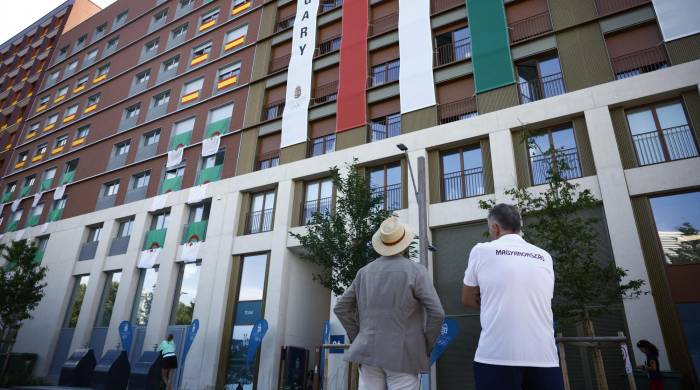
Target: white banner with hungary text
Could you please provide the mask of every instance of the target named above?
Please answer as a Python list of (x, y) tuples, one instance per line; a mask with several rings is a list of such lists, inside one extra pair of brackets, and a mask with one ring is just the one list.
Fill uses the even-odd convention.
[(399, 34), (400, 66), (399, 73), (400, 101), (401, 113), (406, 113), (432, 106), (436, 104), (435, 89), (433, 77), (433, 58), (432, 35), (430, 16), (430, 0), (399, 0)]
[(319, 7), (319, 0), (298, 0), (296, 16), (293, 28), (292, 50), (287, 75), (286, 99), (282, 119), (281, 148), (305, 142), (307, 141), (308, 109), (310, 99), (312, 79), (312, 64), (316, 43), (317, 15)]

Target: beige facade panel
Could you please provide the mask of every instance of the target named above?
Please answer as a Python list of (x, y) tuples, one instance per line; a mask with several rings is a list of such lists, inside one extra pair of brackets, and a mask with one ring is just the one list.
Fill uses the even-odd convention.
[(437, 125), (437, 106), (431, 106), (422, 109), (403, 114), (401, 117), (401, 129), (402, 133), (406, 133), (431, 127)]
[(484, 188), (484, 192), (487, 194), (492, 194), (494, 190), (493, 171), (491, 159), (491, 152), (489, 139), (482, 139), (480, 142), (483, 164)]
[(633, 146), (627, 122), (624, 108), (617, 108), (611, 109), (611, 117), (614, 128), (616, 138), (622, 164), (624, 169), (628, 169), (637, 167), (637, 162), (635, 154), (634, 146)]
[(336, 144), (336, 150), (340, 150), (345, 149), (364, 144), (367, 140), (367, 136), (368, 130), (366, 125), (355, 128), (337, 133)]
[(549, 5), (549, 9), (552, 25), (555, 31), (570, 27), (592, 19), (597, 16), (596, 6), (595, 5), (594, 0), (579, 0), (575, 1), (565, 0), (548, 0)]
[(477, 103), (478, 113), (483, 114), (518, 105), (519, 103), (519, 99), (517, 89), (515, 84), (478, 94)]
[(245, 107), (244, 123), (244, 127), (252, 126), (259, 123), (264, 104), (265, 94), (265, 85), (263, 82), (251, 83), (248, 89), (248, 94)]
[(258, 136), (258, 128), (251, 128), (253, 129), (244, 130), (241, 135), (240, 148), (238, 155), (238, 160), (236, 174), (237, 176), (252, 172), (253, 173), (256, 156)]
[(301, 143), (285, 147), (280, 149), (280, 154), (279, 158), (280, 160), (280, 164), (284, 164), (296, 161), (302, 160), (306, 157), (306, 153), (307, 143)]
[(695, 60), (700, 59), (700, 34), (689, 36), (665, 43), (667, 50), (672, 65), (688, 62)]
[(525, 188), (530, 186), (531, 184), (530, 172), (528, 156), (528, 149), (527, 144), (524, 138), (526, 133), (522, 130), (517, 130), (512, 132), (513, 153), (515, 162), (516, 173), (518, 188)]
[(597, 23), (592, 23), (587, 25), (561, 32), (556, 34), (558, 51), (560, 61), (563, 74), (566, 91), (569, 92), (614, 80), (603, 36)]
[(596, 173), (591, 146), (588, 134), (588, 131), (584, 117), (578, 117), (572, 120), (573, 125), (582, 173), (583, 176), (591, 176), (596, 174)]
[(628, 12), (614, 15), (606, 18), (600, 21), (601, 31), (605, 34), (616, 31), (626, 29), (632, 26), (642, 24), (646, 22), (655, 20), (656, 16), (652, 4), (646, 6), (634, 9)]

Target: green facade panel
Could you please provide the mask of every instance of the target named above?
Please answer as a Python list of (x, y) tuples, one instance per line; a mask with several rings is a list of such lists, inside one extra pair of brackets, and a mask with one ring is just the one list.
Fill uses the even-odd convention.
[(181, 188), (182, 184), (182, 176), (178, 176), (176, 177), (164, 180), (162, 186), (161, 193), (165, 193), (174, 191), (178, 191)]
[(30, 186), (26, 186), (22, 188), (20, 194), (20, 198), (22, 198), (28, 196), (31, 192), (32, 188), (31, 184)]
[(3, 194), (1, 201), (2, 203), (6, 203), (12, 200), (12, 198), (13, 192), (7, 192)]
[(229, 128), (231, 118), (226, 118), (221, 120), (211, 123), (207, 126), (205, 137), (209, 138), (217, 134), (219, 135), (223, 135), (227, 133)]
[(53, 178), (49, 179), (46, 179), (41, 181), (40, 184), (40, 191), (46, 191), (50, 189), (53, 183)]
[(194, 222), (187, 225), (182, 241), (183, 243), (194, 242), (200, 242), (205, 240), (206, 235), (208, 220), (202, 220), (204, 221)]
[(16, 231), (19, 225), (19, 220), (17, 220), (9, 222), (6, 228), (6, 232), (12, 232)]
[(47, 220), (47, 222), (52, 222), (60, 220), (62, 216), (63, 210), (64, 209), (56, 209), (49, 212)]
[(204, 169), (200, 172), (199, 177), (197, 181), (197, 185), (199, 185), (219, 180), (221, 177), (222, 165), (216, 165), (216, 166)]
[(178, 134), (172, 137), (170, 148), (169, 150), (173, 150), (177, 149), (178, 146), (188, 146), (190, 142), (192, 134), (192, 130), (184, 133)]
[(165, 237), (168, 229), (161, 229), (151, 230), (147, 232), (145, 241), (143, 249), (145, 250), (157, 248), (162, 248), (164, 245)]
[(75, 171), (69, 171), (71, 172), (66, 172), (63, 176), (61, 181), (61, 185), (67, 184), (72, 182), (74, 178), (75, 174)]
[(27, 219), (26, 224), (25, 222), (25, 227), (30, 227), (37, 226), (39, 223), (40, 219), (40, 215), (30, 215)]

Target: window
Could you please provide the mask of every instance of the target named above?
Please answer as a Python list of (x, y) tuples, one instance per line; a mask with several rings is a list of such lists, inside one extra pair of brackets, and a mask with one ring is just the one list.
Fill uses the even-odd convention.
[(198, 98), (204, 82), (204, 78), (201, 78), (188, 82), (184, 84), (182, 92), (181, 103), (185, 103), (189, 102)]
[(96, 105), (99, 102), (101, 95), (102, 94), (98, 93), (88, 97), (88, 99), (86, 103), (86, 111), (88, 107)]
[(167, 16), (168, 9), (163, 9), (155, 14), (153, 17), (152, 26), (161, 25), (159, 24), (165, 23)]
[(219, 9), (215, 9), (202, 15), (200, 19), (200, 31), (201, 31), (210, 27), (214, 25), (219, 15)]
[(154, 96), (153, 101), (153, 107), (156, 108), (165, 105), (167, 106), (168, 101), (169, 103), (170, 91), (166, 91)]
[(153, 40), (148, 42), (144, 45), (144, 55), (149, 56), (154, 55), (156, 52), (158, 48), (159, 44), (159, 39), (157, 38)]
[(173, 70), (175, 70), (176, 71), (179, 64), (179, 56), (177, 56), (167, 60), (163, 63), (163, 71), (166, 72)]
[(200, 45), (193, 49), (191, 65), (195, 65), (207, 59), (212, 48), (212, 42), (207, 42), (207, 43)]
[(55, 142), (54, 148), (60, 148), (66, 145), (67, 144), (68, 136), (66, 135), (61, 135), (63, 136), (58, 137)]
[(114, 29), (121, 26), (122, 25), (126, 22), (128, 15), (128, 10), (119, 14), (115, 19), (114, 26), (113, 24), (113, 29)]
[(563, 94), (565, 91), (559, 60), (556, 55), (523, 61), (516, 64), (516, 68), (520, 95), (522, 104), (546, 98)]
[(401, 60), (398, 59), (391, 61), (371, 67), (371, 72), (370, 87), (375, 86), (381, 85), (386, 83), (398, 80), (399, 77), (400, 61)]
[(34, 175), (30, 175), (24, 179), (24, 183), (23, 188), (30, 188), (34, 185), (36, 180), (36, 176)]
[(370, 120), (370, 142), (373, 142), (400, 135), (401, 133), (401, 113), (396, 113), (383, 117)]
[(224, 51), (230, 50), (243, 44), (245, 41), (248, 29), (248, 25), (245, 25), (228, 32), (227, 33), (225, 38)]
[(672, 101), (627, 111), (626, 116), (639, 165), (646, 165), (694, 157), (698, 156), (697, 145), (684, 108), (681, 101)]
[(177, 167), (170, 169), (166, 170), (165, 176), (164, 179), (167, 180), (179, 177), (183, 177), (185, 169), (184, 167)]
[(436, 53), (436, 65), (443, 65), (471, 57), (471, 43), (469, 27), (462, 27), (446, 33), (440, 34), (435, 37)]
[(55, 99), (56, 102), (61, 100), (64, 98), (68, 91), (68, 86), (64, 86), (64, 87), (59, 88), (56, 95), (57, 96)]
[(17, 158), (17, 163), (21, 163), (25, 162), (28, 158), (28, 152), (26, 151), (20, 152)]
[(110, 67), (109, 63), (105, 65), (103, 65), (98, 68), (96, 76), (98, 77), (102, 76), (106, 76), (108, 74)]
[(74, 72), (77, 69), (78, 65), (78, 60), (76, 60), (69, 63), (66, 69), (66, 74)]
[(135, 78), (135, 83), (138, 85), (144, 86), (145, 87), (150, 77), (150, 69), (136, 75)]
[(88, 233), (87, 242), (97, 242), (99, 241), (103, 226), (101, 225), (97, 225), (99, 226), (94, 226), (89, 228)]
[(230, 354), (227, 359), (225, 387), (232, 388), (239, 384), (252, 389), (254, 385), (256, 376), (249, 373), (257, 372), (257, 359), (252, 359), (250, 368), (246, 369), (242, 358), (236, 357), (247, 355), (248, 339), (259, 319), (263, 316), (262, 309), (264, 305), (268, 255), (263, 253), (256, 255), (246, 255), (241, 258), (241, 277), (237, 295), (237, 307), (246, 309), (238, 311), (234, 318), (229, 350)]
[(194, 117), (178, 122), (174, 125), (174, 130), (173, 132), (175, 136), (177, 136), (183, 134), (192, 132), (194, 127), (195, 121), (195, 117)]
[(102, 196), (105, 197), (112, 196), (116, 196), (119, 190), (119, 180), (114, 180), (116, 181), (109, 182), (104, 184)]
[(78, 130), (77, 130), (75, 138), (77, 139), (86, 138), (89, 133), (89, 129), (90, 129), (89, 125), (88, 125), (80, 127)]
[(49, 78), (49, 82), (52, 84), (56, 82), (58, 80), (60, 71), (55, 71), (51, 73), (50, 72)]
[(90, 62), (94, 61), (97, 57), (98, 51), (98, 49), (95, 49), (88, 52), (85, 59), (85, 62)]
[(179, 7), (182, 9), (186, 8), (193, 4), (194, 2), (194, 0), (179, 0)]
[(77, 51), (83, 47), (87, 39), (87, 34), (81, 35), (78, 39), (74, 48), (74, 51)]
[(130, 218), (119, 221), (119, 224), (117, 232), (117, 237), (130, 237), (133, 228), (134, 220), (135, 222), (134, 216)]
[(118, 36), (111, 38), (108, 42), (106, 47), (106, 51), (111, 51), (116, 50), (117, 47), (119, 43), (119, 36)]
[(560, 174), (566, 180), (581, 177), (581, 169), (578, 156), (574, 132), (571, 124), (548, 129), (532, 134), (529, 140), (529, 150), (532, 185), (540, 185), (548, 182), (551, 176), (553, 170), (561, 170)]
[(95, 327), (108, 327), (110, 323), (112, 312), (116, 299), (121, 277), (121, 271), (107, 272), (106, 277), (104, 289), (103, 289), (99, 306), (96, 319)]
[(48, 146), (48, 144), (46, 143), (42, 143), (36, 148), (35, 152), (35, 156), (39, 156), (45, 154), (47, 150)]
[(78, 105), (77, 104), (67, 108), (64, 117), (68, 117), (77, 113), (78, 109)]
[(151, 131), (143, 135), (143, 144), (141, 145), (146, 146), (155, 145), (159, 142), (160, 136), (160, 129), (156, 129), (158, 130)]
[(45, 129), (46, 131), (46, 128), (52, 128), (56, 123), (58, 119), (58, 114), (52, 114), (54, 115), (50, 115), (47, 119), (47, 125)]
[(95, 41), (96, 40), (103, 36), (105, 33), (107, 28), (107, 24), (105, 23), (101, 25), (97, 27), (96, 26), (94, 37)]
[(188, 24), (186, 23), (177, 27), (171, 31), (171, 40), (176, 40), (180, 38), (184, 38), (186, 36), (188, 28)]
[(153, 296), (156, 287), (158, 268), (154, 267), (155, 268), (142, 269), (140, 273), (138, 286), (132, 313), (132, 317), (131, 321), (134, 326), (143, 327), (147, 326), (153, 300)]
[(231, 117), (233, 113), (234, 105), (230, 104), (210, 110), (208, 114), (208, 124), (205, 133), (205, 137), (208, 138), (217, 135), (222, 135), (228, 132), (230, 124)]
[(192, 323), (197, 294), (199, 277), (201, 268), (201, 262), (181, 264), (179, 271), (178, 280), (172, 309), (170, 325), (188, 325)]
[(128, 153), (129, 151), (130, 145), (130, 141), (129, 140), (115, 144), (114, 149), (114, 155), (116, 156), (120, 156)]
[(64, 328), (75, 328), (78, 322), (81, 308), (89, 280), (89, 275), (84, 275), (80, 276), (74, 276), (75, 282), (71, 296), (68, 312), (64, 322)]
[(41, 97), (39, 101), (39, 107), (44, 107), (49, 103), (50, 97), (51, 96), (48, 95)]
[(29, 129), (29, 133), (35, 132), (39, 130), (39, 124), (38, 122), (30, 125), (28, 131)]
[(168, 224), (169, 216), (170, 215), (169, 211), (164, 211), (166, 212), (161, 212), (153, 215), (151, 221), (151, 230), (155, 230), (166, 229)]
[(43, 178), (42, 180), (45, 181), (52, 181), (54, 180), (57, 169), (54, 167), (44, 171)]
[(134, 175), (132, 179), (132, 190), (134, 190), (148, 186), (150, 179), (150, 171), (147, 171)]
[(125, 113), (126, 118), (128, 119), (137, 118), (140, 112), (140, 102), (136, 104), (126, 108)]
[(69, 49), (69, 47), (70, 46), (66, 45), (59, 50), (58, 59), (59, 61), (65, 58)]
[(305, 193), (304, 202), (302, 206), (301, 224), (306, 225), (312, 221), (314, 214), (319, 213), (328, 213), (332, 209), (333, 203), (333, 186), (331, 178), (318, 180), (307, 182), (305, 185)]
[(74, 89), (74, 93), (76, 93), (81, 91), (84, 89), (88, 82), (88, 76), (83, 76), (77, 79), (76, 87)]
[(236, 83), (240, 74), (241, 70), (241, 62), (237, 62), (233, 64), (220, 69), (219, 69), (218, 73), (217, 84), (217, 89), (222, 89)]
[(272, 230), (273, 224), (273, 218), (276, 194), (274, 190), (251, 194), (251, 204), (247, 221), (247, 226), (246, 233), (251, 234), (261, 232), (266, 232)]
[(442, 192), (442, 200), (447, 201), (471, 197), (484, 194), (483, 163), (481, 149), (479, 146), (470, 146), (450, 151), (445, 152), (441, 154)]
[(378, 207), (388, 210), (396, 210), (402, 208), (402, 171), (400, 162), (370, 169), (369, 178), (372, 193), (373, 197), (382, 197), (382, 202)]

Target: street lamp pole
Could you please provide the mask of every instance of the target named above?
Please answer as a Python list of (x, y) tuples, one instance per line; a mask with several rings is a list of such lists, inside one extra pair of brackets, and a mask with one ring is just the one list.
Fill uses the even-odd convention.
[(407, 152), (408, 148), (403, 144), (397, 144), (397, 148), (405, 153), (412, 184), (418, 205), (419, 219), (419, 259), (421, 264), (427, 268), (428, 266), (428, 250), (436, 250), (430, 243), (428, 237), (427, 214), (426, 178), (425, 161), (424, 157), (418, 157), (418, 185), (416, 185), (411, 162)]

